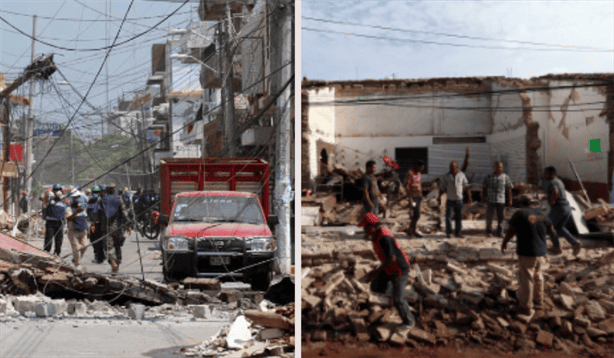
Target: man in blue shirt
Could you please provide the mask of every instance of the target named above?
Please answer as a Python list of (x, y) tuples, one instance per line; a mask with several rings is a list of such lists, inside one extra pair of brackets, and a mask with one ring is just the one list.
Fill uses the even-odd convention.
[(63, 221), (65, 217), (67, 206), (62, 194), (62, 184), (53, 184), (51, 192), (47, 191), (43, 201), (43, 211), (46, 221), (44, 241), (44, 250), (51, 253), (52, 244), (54, 241), (55, 245), (54, 253), (59, 256), (61, 253), (61, 249), (63, 238)]
[(520, 200), (520, 208), (512, 217), (509, 222), (509, 226), (501, 247), (501, 251), (505, 252), (507, 245), (512, 238), (516, 235), (516, 252), (518, 256), (519, 272), (519, 288), (517, 292), (517, 297), (519, 305), (518, 319), (528, 323), (535, 313), (534, 307), (541, 308), (544, 302), (544, 282), (542, 270), (546, 268), (547, 262), (546, 257), (547, 251), (546, 234), (555, 232), (551, 220), (538, 208), (540, 202), (528, 195), (523, 195)]

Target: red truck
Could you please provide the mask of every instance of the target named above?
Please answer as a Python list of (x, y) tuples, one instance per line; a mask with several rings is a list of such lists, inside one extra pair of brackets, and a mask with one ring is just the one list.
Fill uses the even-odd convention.
[(269, 225), (277, 224), (275, 217), (269, 217), (270, 208), (269, 183), (270, 171), (269, 164), (259, 159), (243, 158), (203, 159), (196, 158), (182, 159), (163, 159), (160, 166), (161, 186), (161, 213), (159, 221), (163, 228), (160, 238), (163, 261), (163, 271), (166, 281), (181, 280), (187, 277), (234, 277), (251, 284), (254, 290), (267, 290), (272, 278), (275, 249), (275, 241)]

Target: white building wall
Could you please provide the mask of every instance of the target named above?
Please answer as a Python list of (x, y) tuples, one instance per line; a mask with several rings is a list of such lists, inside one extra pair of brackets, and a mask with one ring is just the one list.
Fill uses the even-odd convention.
[(491, 127), (489, 106), (490, 102), (489, 96), (450, 96), (436, 92), (397, 100), (400, 96), (389, 96), (380, 94), (350, 98), (343, 98), (343, 100), (351, 100), (378, 99), (385, 100), (386, 104), (353, 105), (343, 106), (338, 104), (335, 108), (335, 116), (337, 120), (335, 130), (337, 137), (392, 137), (396, 136), (405, 137), (427, 135), (455, 135), (459, 136), (491, 133)]
[[(609, 127), (604, 117), (598, 117), (605, 105), (606, 96), (598, 92), (597, 87), (583, 87), (574, 89), (575, 93), (570, 89), (552, 89), (551, 106), (554, 122), (549, 119), (545, 139), (545, 163), (556, 167), (558, 175), (567, 179), (576, 180), (567, 158), (573, 161), (577, 171), (582, 175), (581, 180), (586, 181), (604, 183), (608, 183), (607, 172), (607, 151), (609, 147), (608, 133)], [(590, 139), (600, 139), (602, 153), (595, 153), (589, 154)], [(552, 81), (549, 87), (572, 86), (573, 82), (561, 81)], [(570, 98), (567, 111), (563, 111), (562, 107), (566, 100)], [(563, 128), (567, 128), (569, 139), (564, 136)], [(578, 103), (596, 103), (577, 106)], [(590, 118), (592, 117), (592, 123), (588, 124)]]
[(335, 99), (335, 88), (325, 88), (310, 90), (308, 95), (309, 101), (308, 124), (310, 131), (308, 138), (309, 144), (309, 167), (312, 181), (318, 173), (318, 161), (319, 155), (316, 144), (318, 139), (335, 145), (335, 106), (332, 104)]

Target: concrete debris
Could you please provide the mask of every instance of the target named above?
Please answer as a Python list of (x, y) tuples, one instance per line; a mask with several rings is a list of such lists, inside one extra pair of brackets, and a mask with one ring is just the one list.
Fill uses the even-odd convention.
[[(474, 237), (470, 239), (448, 239), (442, 242), (440, 238), (409, 239), (401, 233), (394, 233), (398, 243), (412, 263), (405, 296), (416, 318), (416, 325), (410, 329), (401, 325), (401, 320), (392, 304), (391, 290), (384, 295), (371, 292), (370, 283), (365, 280), (365, 275), (380, 264), (373, 254), (370, 241), (361, 238), (359, 229), (348, 227), (337, 231), (313, 228), (302, 237), (302, 255), (303, 271), (301, 291), (302, 333), (304, 342), (328, 341), (386, 343), (396, 346), (407, 346), (463, 344), (492, 344), (502, 351), (560, 350), (568, 354), (585, 354), (596, 349), (606, 349), (614, 337), (614, 269), (614, 250), (603, 245), (594, 247), (584, 246), (586, 250), (576, 259), (571, 252), (548, 258), (550, 262), (544, 272), (546, 300), (529, 319), (517, 314), (518, 276), (517, 257), (512, 247), (502, 256), (500, 250), (501, 239)], [(356, 231), (353, 237), (346, 232)]]

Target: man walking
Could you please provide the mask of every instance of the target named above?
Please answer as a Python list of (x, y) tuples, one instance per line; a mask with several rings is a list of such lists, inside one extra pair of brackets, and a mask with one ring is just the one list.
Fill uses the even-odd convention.
[(24, 214), (28, 212), (28, 192), (24, 190), (21, 193), (22, 196), (19, 202), (19, 206), (21, 214)]
[(121, 260), (121, 247), (123, 244), (123, 235), (120, 226), (123, 218), (127, 217), (127, 211), (125, 206), (119, 196), (114, 195), (114, 186), (110, 185), (107, 187), (101, 187), (101, 197), (99, 204), (97, 219), (97, 225), (96, 230), (100, 229), (100, 237), (105, 237), (108, 259), (113, 274), (117, 274)]
[(518, 256), (519, 272), (519, 288), (517, 294), (519, 306), (518, 318), (528, 323), (535, 313), (534, 307), (542, 307), (544, 302), (544, 281), (542, 273), (547, 264), (546, 256), (547, 252), (546, 233), (554, 233), (554, 228), (549, 218), (538, 207), (540, 202), (527, 195), (522, 195), (520, 202), (520, 210), (514, 213), (509, 222), (509, 226), (501, 247), (501, 251), (505, 252), (507, 245), (512, 238), (516, 235), (516, 252)]
[(565, 227), (568, 221), (571, 217), (571, 208), (566, 198), (566, 191), (563, 182), (557, 177), (555, 167), (551, 166), (544, 169), (544, 178), (549, 181), (546, 186), (547, 199), (551, 209), (549, 215), (555, 230), (554, 234), (550, 234), (553, 246), (551, 250), (552, 254), (557, 255), (563, 253), (560, 244), (559, 237), (562, 236), (572, 245), (574, 255), (576, 256), (580, 253), (581, 245), (571, 234)]
[(366, 275), (366, 279), (371, 282), (371, 291), (378, 293), (383, 294), (387, 291), (390, 282), (392, 285), (392, 295), (393, 303), (399, 314), (402, 320), (404, 325), (413, 326), (415, 323), (415, 318), (411, 312), (405, 296), (405, 288), (407, 281), (410, 265), (408, 258), (400, 248), (393, 235), (389, 230), (382, 227), (377, 216), (372, 213), (365, 213), (357, 227), (364, 227), (365, 234), (370, 236), (373, 246), (374, 252), (382, 263), (379, 267), (373, 270)]
[(492, 222), (495, 209), (497, 213), (497, 231), (496, 235), (500, 237), (502, 236), (502, 222), (504, 218), (505, 205), (512, 206), (512, 191), (513, 185), (511, 180), (507, 174), (503, 173), (504, 168), (502, 162), (497, 161), (494, 166), (494, 172), (486, 176), (483, 186), (482, 193), (482, 202), (487, 203), (486, 226), (486, 233), (488, 237), (492, 237)]
[(452, 161), (449, 167), (450, 171), (442, 178), (441, 189), (437, 201), (441, 204), (441, 197), (445, 191), (447, 195), (445, 214), (445, 218), (446, 234), (447, 238), (451, 238), (452, 228), (451, 217), (453, 211), (455, 216), (455, 236), (459, 238), (464, 238), (461, 234), (462, 226), (463, 190), (465, 191), (468, 197), (468, 203), (471, 204), (472, 200), (468, 181), (464, 173), (458, 170), (458, 164), (456, 161)]
[(47, 191), (43, 201), (43, 211), (46, 221), (44, 241), (44, 250), (51, 253), (52, 242), (56, 243), (54, 253), (59, 256), (61, 253), (61, 249), (63, 238), (63, 221), (65, 217), (67, 205), (62, 195), (62, 186), (59, 184), (53, 184), (51, 192)]
[(67, 217), (68, 227), (68, 236), (73, 252), (73, 261), (77, 269), (81, 269), (81, 260), (86, 252), (87, 246), (86, 240), (87, 226), (86, 216), (87, 200), (83, 194), (78, 189), (73, 189), (70, 193), (71, 202), (70, 203), (70, 213)]
[(363, 202), (366, 212), (371, 212), (378, 216), (379, 203), (379, 199), (380, 193), (376, 176), (375, 178), (376, 165), (375, 161), (369, 160), (366, 164), (366, 172), (363, 178)]
[(410, 225), (408, 231), (408, 236), (415, 236), (419, 238), (424, 236), (416, 231), (417, 223), (421, 215), (420, 209), (422, 198), (423, 198), (421, 184), (421, 174), (425, 168), (425, 163), (419, 159), (413, 168), (407, 172), (405, 180), (406, 189), (408, 194), (409, 204), (411, 212)]

